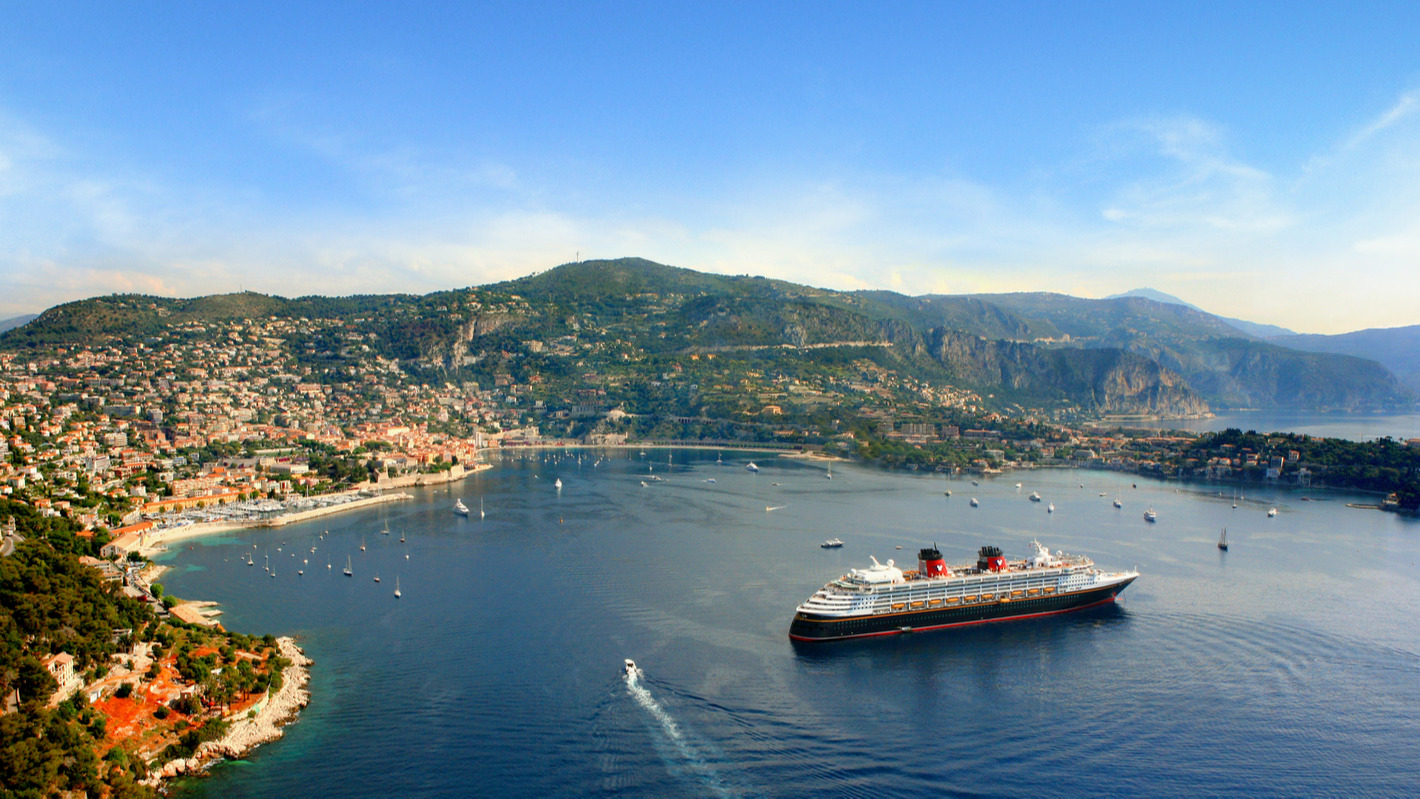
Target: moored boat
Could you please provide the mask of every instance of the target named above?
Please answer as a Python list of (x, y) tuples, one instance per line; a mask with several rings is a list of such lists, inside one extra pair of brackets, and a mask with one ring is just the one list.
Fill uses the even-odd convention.
[(997, 546), (981, 547), (977, 564), (948, 567), (936, 546), (920, 550), (917, 570), (902, 570), (890, 559), (885, 565), (874, 558), (870, 567), (854, 569), (825, 585), (797, 608), (788, 633), (796, 641), (815, 642), (918, 632), (1009, 619), (1050, 615), (1113, 602), (1118, 595), (1140, 575), (1136, 570), (1109, 572), (1098, 569), (1089, 557), (1052, 553), (1038, 542), (1032, 542), (1029, 556), (1009, 562)]
[(453, 512), (462, 516), (468, 516), (470, 512), (468, 507), (464, 504), (460, 498), (456, 500)]

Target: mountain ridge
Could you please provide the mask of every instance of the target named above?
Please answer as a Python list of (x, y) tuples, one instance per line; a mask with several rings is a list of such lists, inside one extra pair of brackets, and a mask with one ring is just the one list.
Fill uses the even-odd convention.
[[(817, 364), (828, 356), (807, 354), (816, 347), (861, 351), (913, 378), (942, 383), (959, 382), (988, 395), (999, 390), (1028, 402), (1085, 407), (1096, 411), (1180, 415), (1203, 413), (1213, 407), (1390, 408), (1413, 400), (1383, 366), (1346, 355), (1305, 353), (1248, 337), (1222, 319), (1190, 307), (1138, 297), (1092, 300), (1042, 292), (1006, 294), (909, 296), (887, 291), (840, 292), (749, 275), (726, 276), (630, 258), (568, 263), (516, 280), (426, 294), (278, 297), (249, 292), (184, 299), (115, 294), (49, 308), (29, 325), (0, 335), (0, 347), (11, 349), (78, 343), (99, 336), (142, 336), (165, 325), (250, 316), (339, 317), (361, 327), (381, 355), (445, 374), (473, 373), (491, 377), (490, 358), (505, 362), (509, 354), (539, 355), (530, 343), (591, 338), (590, 330), (611, 331), (597, 347), (664, 358), (717, 350), (782, 350), (781, 359)], [(302, 345), (333, 363), (340, 361), (341, 342), (317, 341)]]

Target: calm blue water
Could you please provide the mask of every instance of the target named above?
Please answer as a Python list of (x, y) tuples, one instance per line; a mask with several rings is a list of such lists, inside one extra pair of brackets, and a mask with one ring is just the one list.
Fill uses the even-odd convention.
[[(1346, 507), (1341, 495), (1310, 502), (1288, 493), (1249, 495), (1236, 510), (1213, 490), (1074, 471), (1017, 472), (972, 488), (970, 481), (836, 465), (830, 482), (820, 466), (757, 455), (761, 474), (745, 471), (746, 455), (682, 452), (652, 451), (656, 483), (638, 453), (613, 453), (596, 469), (591, 458), (518, 460), (386, 510), (393, 536), (382, 536), (382, 511), (354, 512), (309, 525), (186, 542), (164, 583), (176, 595), (220, 600), (232, 630), (296, 635), (313, 659), (312, 704), (281, 740), (187, 788), (188, 795), (212, 797), (554, 795), (716, 796), (1097, 795), (1413, 795), (1420, 790), (1420, 570), (1420, 522)], [(785, 635), (794, 607), (828, 579), (873, 555), (910, 562), (920, 544), (936, 541), (952, 562), (971, 560), (980, 544), (997, 543), (1014, 556), (1034, 537), (1055, 549), (1091, 554), (1106, 569), (1138, 565), (1144, 574), (1112, 609), (868, 642), (796, 646)], [(278, 577), (239, 564), (245, 552), (270, 553)], [(631, 686), (620, 673), (627, 656), (643, 666), (645, 679)], [(476, 510), (469, 520), (449, 512), (459, 495)], [(1025, 498), (1034, 489), (1056, 504), (1056, 514)], [(1221, 554), (1213, 544), (1226, 525), (1233, 550)], [(829, 535), (845, 539), (841, 551), (816, 546)], [(339, 573), (347, 554), (354, 558), (355, 578)], [(1157, 525), (1141, 520), (1148, 505), (1159, 512)], [(397, 574), (405, 597), (391, 597)]]
[(1254, 430), (1261, 433), (1287, 432), (1358, 441), (1365, 441), (1388, 436), (1401, 440), (1420, 437), (1420, 414), (1314, 413), (1290, 413), (1270, 411), (1222, 412), (1211, 418), (1191, 420), (1150, 420), (1126, 425), (1132, 427), (1200, 431), (1219, 431), (1229, 428), (1235, 428), (1245, 431)]

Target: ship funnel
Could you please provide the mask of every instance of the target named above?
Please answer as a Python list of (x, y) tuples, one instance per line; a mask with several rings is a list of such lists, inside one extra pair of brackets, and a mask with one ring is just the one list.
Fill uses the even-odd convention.
[(980, 548), (977, 569), (982, 572), (997, 572), (1005, 569), (1005, 559), (1000, 548), (996, 546), (984, 546)]
[(935, 544), (929, 548), (924, 548), (919, 551), (919, 573), (925, 577), (933, 577), (948, 576), (949, 572), (939, 550)]

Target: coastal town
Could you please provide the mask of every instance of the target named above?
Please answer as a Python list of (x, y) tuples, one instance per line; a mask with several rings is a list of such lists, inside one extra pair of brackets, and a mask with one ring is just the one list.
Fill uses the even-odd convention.
[[(413, 378), (392, 361), (368, 353), (354, 359), (340, 382), (314, 372), (299, 356), (326, 340), (360, 352), (362, 334), (344, 332), (348, 322), (270, 317), (173, 325), (139, 340), (0, 354), (0, 494), (46, 517), (66, 518), (79, 536), (94, 542), (92, 555), (121, 559), (140, 554), (153, 536), (169, 528), (201, 523), (272, 524), (294, 514), (328, 511), (402, 487), (457, 479), (499, 449), (533, 446), (607, 446), (652, 442), (817, 450), (903, 468), (973, 472), (1057, 466), (1106, 469), (1182, 479), (1264, 481), (1304, 486), (1334, 484), (1335, 463), (1308, 461), (1306, 441), (1265, 436), (1213, 441), (1195, 434), (1053, 424), (1038, 409), (987, 410), (974, 392), (915, 381), (867, 362), (854, 364), (851, 377), (831, 382), (713, 364), (712, 354), (692, 353), (657, 365), (665, 384), (716, 377), (685, 377), (692, 369), (734, 370), (738, 383), (714, 388), (758, 404), (720, 419), (637, 412), (584, 401), (585, 387), (554, 396), (540, 389), (537, 374), (523, 384), (503, 375), (487, 389), (471, 382), (432, 384)], [(698, 422), (713, 428), (692, 439), (686, 432)]]

